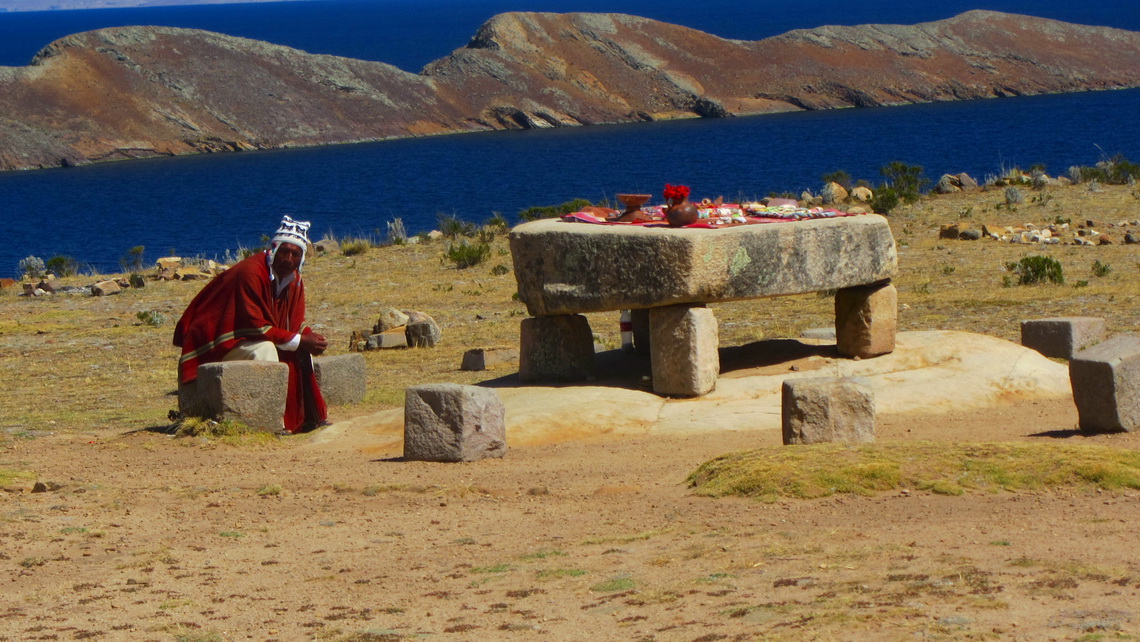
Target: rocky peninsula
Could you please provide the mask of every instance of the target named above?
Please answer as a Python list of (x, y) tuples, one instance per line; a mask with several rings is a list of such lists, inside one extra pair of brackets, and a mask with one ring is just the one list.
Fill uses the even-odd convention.
[(1140, 87), (1140, 33), (988, 11), (971, 11), (946, 20), (914, 25), (827, 26), (754, 41), (729, 40), (677, 25), (621, 14), (504, 13), (485, 22), (468, 44), (414, 74), (383, 63), (312, 54), (290, 48), (198, 30), (158, 27), (119, 27), (77, 34), (50, 43), (25, 67), (0, 67), (0, 170), (69, 166), (118, 159), (345, 143), (486, 130), (553, 127), (885, 105)]

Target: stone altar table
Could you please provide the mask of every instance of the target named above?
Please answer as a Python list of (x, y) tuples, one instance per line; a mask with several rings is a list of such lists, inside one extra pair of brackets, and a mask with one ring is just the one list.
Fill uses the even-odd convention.
[(699, 396), (713, 389), (719, 368), (716, 320), (705, 304), (831, 290), (835, 290), (837, 349), (847, 356), (864, 358), (892, 352), (897, 324), (897, 293), (890, 281), (898, 267), (895, 245), (886, 219), (875, 214), (780, 223), (729, 226), (719, 229), (707, 229), (577, 223), (548, 219), (518, 225), (509, 236), (519, 297), (533, 317), (522, 322), (519, 375), (525, 381), (586, 379), (593, 366), (593, 337), (583, 312), (633, 310), (635, 339), (641, 350), (648, 338), (655, 392), (662, 395)]

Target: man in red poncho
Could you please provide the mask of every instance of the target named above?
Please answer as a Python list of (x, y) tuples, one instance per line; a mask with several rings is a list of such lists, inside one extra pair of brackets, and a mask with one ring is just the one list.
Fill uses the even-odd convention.
[(268, 249), (242, 260), (210, 281), (190, 303), (176, 326), (173, 343), (183, 349), (179, 364), (179, 383), (184, 384), (195, 382), (199, 364), (236, 360), (281, 361), (289, 366), (289, 384), (283, 427), (289, 434), (311, 429), (326, 422), (327, 411), (314, 374), (311, 356), (322, 354), (327, 347), (326, 339), (305, 325), (305, 294), (301, 271), (309, 243), (307, 235), (310, 224), (285, 216)]

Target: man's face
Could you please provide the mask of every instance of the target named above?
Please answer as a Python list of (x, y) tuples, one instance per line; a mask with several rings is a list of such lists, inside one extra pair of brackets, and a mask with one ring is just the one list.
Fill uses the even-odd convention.
[(272, 269), (276, 276), (283, 279), (295, 272), (299, 267), (303, 258), (303, 252), (301, 248), (290, 243), (282, 243), (277, 250), (272, 265)]

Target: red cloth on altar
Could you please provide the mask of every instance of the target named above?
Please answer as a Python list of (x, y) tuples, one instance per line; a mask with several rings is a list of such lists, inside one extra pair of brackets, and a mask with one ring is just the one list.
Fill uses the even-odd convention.
[[(183, 384), (195, 381), (199, 364), (218, 362), (232, 349), (244, 340), (267, 340), (277, 344), (289, 342), (297, 333), (307, 334), (313, 331), (305, 325), (305, 293), (300, 274), (276, 297), (274, 284), (270, 279), (268, 252), (260, 252), (239, 262), (210, 281), (191, 302), (177, 324), (173, 339), (174, 345), (183, 348), (179, 364), (179, 381)], [(310, 355), (300, 350), (278, 351), (279, 359), (290, 367), (289, 382), (284, 422), (285, 429), (291, 433), (299, 431), (306, 422), (316, 424), (327, 419), (327, 409), (317, 383)]]

